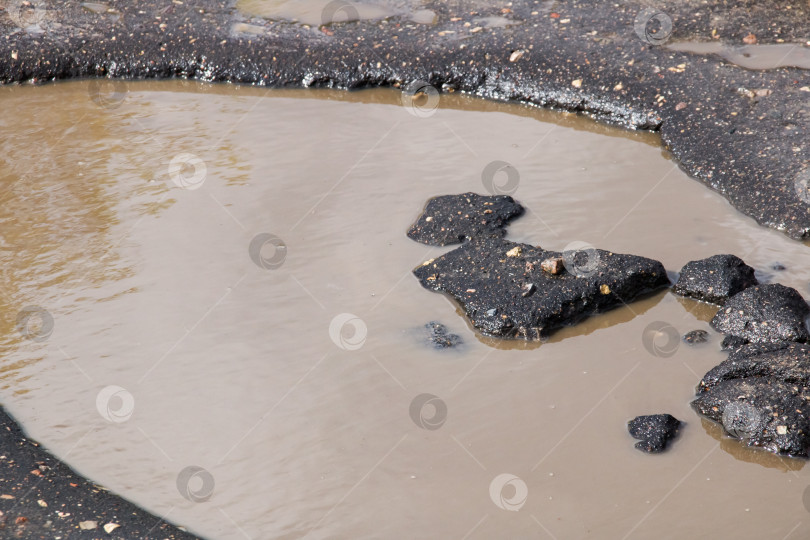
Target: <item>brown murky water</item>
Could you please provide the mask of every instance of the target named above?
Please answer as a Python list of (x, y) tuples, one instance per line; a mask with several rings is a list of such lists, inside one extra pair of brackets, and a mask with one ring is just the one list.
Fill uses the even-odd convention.
[[(237, 0), (235, 5), (241, 15), (247, 18), (258, 18), (296, 23), (313, 27), (340, 22), (363, 20), (384, 20), (394, 16), (407, 18), (407, 23), (431, 25), (436, 23), (438, 19), (435, 11), (425, 8), (422, 0), (365, 0), (359, 1), (331, 0)], [(472, 18), (472, 23), (483, 28), (506, 27), (523, 23), (516, 20), (498, 16)], [(243, 23), (237, 23), (232, 29), (237, 32), (264, 33), (263, 26)], [(464, 3), (468, 8), (485, 7), (489, 5), (486, 0), (468, 0)], [(548, 1), (544, 0), (539, 9), (544, 10), (548, 8)]]
[(391, 0), (352, 2), (347, 2), (340, 0), (307, 0), (303, 2), (299, 0), (238, 0), (236, 5), (240, 12), (249, 16), (255, 16), (277, 20), (282, 20), (315, 26), (345, 21), (383, 19), (395, 15), (408, 15), (420, 22), (433, 23), (433, 17), (420, 21), (419, 16), (424, 16), (426, 11), (419, 8), (420, 2), (416, 0)]
[[(442, 251), (409, 241), (404, 232), (431, 195), (486, 190), (481, 171), (494, 159), (510, 163), (520, 174), (515, 196), (531, 211), (512, 225), (508, 237), (560, 250), (573, 241), (658, 258), (673, 272), (689, 260), (724, 252), (736, 253), (761, 271), (762, 280), (775, 279), (809, 293), (808, 248), (735, 212), (722, 198), (684, 175), (648, 134), (621, 132), (572, 115), (443, 95), (435, 112), (404, 107), (397, 92), (280, 91), (178, 82), (103, 85), (77, 82), (35, 87), (0, 87), (2, 138), (2, 375), (1, 400), (35, 438), (94, 480), (179, 524), (210, 538), (802, 538), (810, 534), (810, 515), (802, 502), (810, 473), (803, 463), (745, 449), (693, 414), (688, 404), (699, 377), (723, 358), (716, 333), (706, 346), (645, 347), (647, 325), (662, 320), (682, 332), (707, 326), (712, 309), (664, 292), (558, 333), (547, 343), (498, 342), (476, 336), (447, 298), (422, 290), (409, 270)], [(687, 422), (680, 437), (666, 454), (649, 456), (636, 451), (624, 423), (635, 415), (668, 412)], [(435, 351), (423, 343), (418, 328), (437, 319), (466, 340), (459, 350)], [(25, 306), (40, 306), (54, 318), (35, 334), (20, 336), (15, 318)], [(506, 187), (499, 176), (488, 185)]]

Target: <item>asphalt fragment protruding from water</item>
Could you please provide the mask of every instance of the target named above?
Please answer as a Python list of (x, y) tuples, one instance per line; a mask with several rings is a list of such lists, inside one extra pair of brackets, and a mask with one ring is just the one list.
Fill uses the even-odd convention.
[(691, 403), (696, 412), (722, 424), (728, 435), (743, 440), (748, 446), (761, 447), (773, 453), (807, 458), (810, 448), (810, 345), (790, 342), (780, 343), (750, 344), (739, 347), (729, 355), (727, 359), (706, 373), (697, 388), (697, 398)]
[(440, 246), (460, 243), (470, 239), (482, 237), (497, 238), (503, 237), (506, 232), (505, 227), (509, 221), (523, 214), (524, 208), (509, 195), (485, 196), (470, 192), (457, 195), (444, 195), (430, 198), (423, 212), (409, 230), (407, 236), (415, 241), (429, 245)]
[(640, 440), (634, 447), (647, 453), (659, 453), (664, 451), (667, 447), (670, 441), (675, 438), (678, 434), (681, 422), (669, 414), (657, 414), (653, 415), (639, 416), (628, 422), (628, 430), (631, 436)]
[(707, 342), (709, 338), (709, 335), (707, 331), (701, 329), (697, 329), (688, 332), (684, 334), (682, 338), (685, 343), (692, 345), (702, 344)]
[(711, 321), (712, 327), (719, 331), (751, 343), (762, 343), (788, 341), (807, 342), (810, 337), (805, 321), (810, 315), (810, 307), (795, 289), (779, 284), (766, 284), (750, 287), (730, 298)]
[(806, 387), (810, 385), (810, 345), (791, 342), (783, 342), (771, 344), (749, 344), (738, 348), (729, 354), (728, 358), (706, 373), (697, 388), (698, 393), (705, 393), (721, 382), (728, 380), (752, 377), (768, 377)]
[(691, 406), (700, 414), (723, 425), (729, 435), (744, 440), (748, 446), (759, 447), (777, 454), (799, 457), (808, 457), (810, 426), (810, 394), (807, 387), (775, 378), (756, 376), (723, 380), (715, 384), (708, 390), (699, 394)]
[(464, 342), (459, 335), (453, 333), (449, 333), (446, 326), (436, 321), (431, 321), (423, 325), (427, 334), (427, 340), (435, 349), (446, 349), (456, 347)]
[[(154, 538), (177, 540), (191, 540), (199, 537), (181, 530), (124, 499), (85, 479), (26, 436), (17, 423), (0, 406), (0, 510), (0, 538), (75, 538), (79, 537)], [(88, 536), (80, 534), (86, 530)]]
[[(450, 295), (459, 303), (474, 326), (483, 334), (504, 338), (541, 339), (554, 329), (576, 323), (584, 317), (628, 303), (643, 294), (671, 284), (661, 262), (642, 257), (592, 249), (578, 257), (576, 253), (562, 253), (501, 239), (484, 238), (467, 243), (441, 257), (425, 262), (413, 271), (424, 288)], [(541, 269), (542, 260), (563, 257), (571, 261), (564, 271), (555, 276)]]
[(691, 261), (684, 266), (673, 289), (674, 293), (682, 296), (689, 297), (715, 304), (722, 305), (732, 296), (751, 286), (758, 284), (753, 268), (745, 264), (743, 260), (734, 255), (726, 254), (720, 254), (704, 259)]

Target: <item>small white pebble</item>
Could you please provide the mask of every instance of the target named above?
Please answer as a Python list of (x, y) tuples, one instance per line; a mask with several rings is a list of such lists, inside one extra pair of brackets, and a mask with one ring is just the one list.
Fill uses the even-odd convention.
[(512, 52), (509, 58), (510, 63), (511, 62), (515, 62), (519, 60), (525, 53), (527, 51), (520, 49), (522, 50), (516, 50)]

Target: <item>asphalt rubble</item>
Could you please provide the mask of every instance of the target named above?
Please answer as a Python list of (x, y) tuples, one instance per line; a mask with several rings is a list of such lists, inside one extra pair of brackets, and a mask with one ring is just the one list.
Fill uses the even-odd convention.
[[(560, 327), (576, 324), (586, 317), (627, 304), (651, 292), (671, 285), (661, 262), (639, 256), (619, 254), (585, 245), (569, 251), (554, 251), (504, 239), (508, 222), (524, 210), (515, 200), (466, 193), (432, 198), (407, 234), (413, 240), (433, 246), (461, 242), (461, 246), (419, 265), (412, 271), (424, 289), (445, 294), (455, 300), (473, 326), (482, 334), (507, 339), (541, 340)], [(689, 262), (682, 268), (672, 293), (719, 306), (710, 326), (725, 335), (724, 344), (731, 351), (727, 360), (708, 372), (700, 382), (692, 406), (697, 413), (724, 426), (725, 432), (749, 445), (787, 456), (808, 457), (810, 438), (810, 337), (807, 327), (810, 307), (796, 290), (777, 283), (759, 284), (753, 269), (733, 254), (723, 254)], [(662, 452), (682, 424), (669, 414), (641, 416), (628, 423), (630, 434), (641, 440), (635, 447), (650, 453)], [(708, 341), (708, 333), (700, 330), (687, 333), (682, 339), (694, 345)], [(502, 211), (493, 211), (497, 202)]]
[(697, 387), (697, 396), (691, 405), (699, 414), (723, 425), (725, 432), (752, 447), (758, 447), (777, 454), (798, 457), (807, 457), (810, 450), (810, 351), (807, 324), (810, 308), (797, 290), (780, 284), (758, 284), (753, 275), (753, 269), (732, 255), (719, 255), (699, 261), (692, 261), (685, 266), (674, 289), (675, 293), (716, 304), (720, 306), (710, 325), (725, 336), (722, 347), (730, 352), (727, 359), (704, 375)]

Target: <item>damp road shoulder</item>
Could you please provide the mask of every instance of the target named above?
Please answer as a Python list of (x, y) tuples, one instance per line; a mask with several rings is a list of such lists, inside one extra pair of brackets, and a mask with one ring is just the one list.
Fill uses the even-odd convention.
[(30, 439), (4, 408), (0, 407), (0, 536), (26, 538), (72, 538), (82, 533), (97, 537), (101, 535), (116, 538), (157, 538), (175, 540), (190, 540), (200, 538), (168, 522), (164, 518), (151, 514), (125, 499), (86, 479), (51, 454), (38, 443)]

